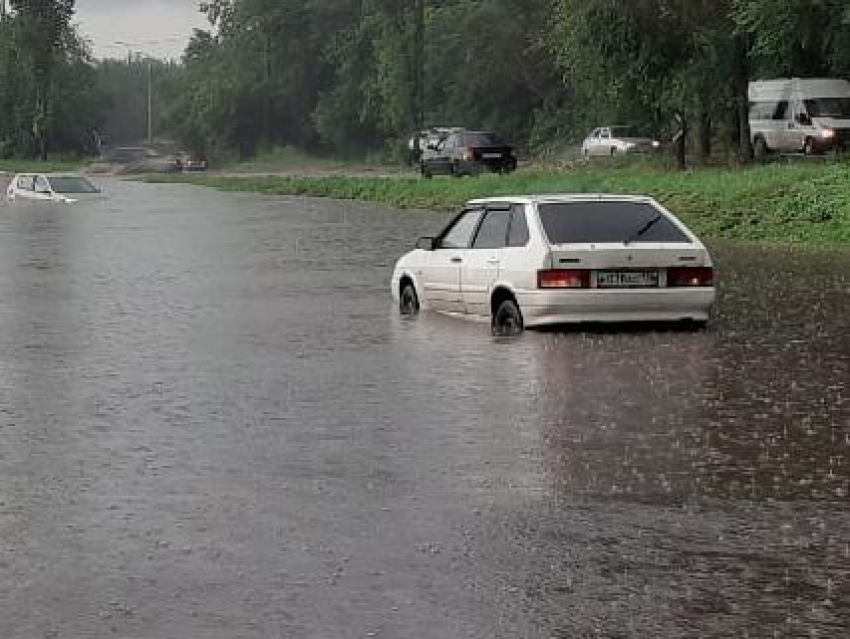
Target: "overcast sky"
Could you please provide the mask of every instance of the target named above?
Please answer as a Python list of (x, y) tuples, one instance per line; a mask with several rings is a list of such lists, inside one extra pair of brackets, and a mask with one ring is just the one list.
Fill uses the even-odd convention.
[(83, 35), (92, 42), (95, 57), (125, 57), (132, 50), (163, 58), (179, 58), (195, 28), (209, 28), (205, 16), (198, 11), (199, 0), (76, 0), (77, 9), (76, 20)]

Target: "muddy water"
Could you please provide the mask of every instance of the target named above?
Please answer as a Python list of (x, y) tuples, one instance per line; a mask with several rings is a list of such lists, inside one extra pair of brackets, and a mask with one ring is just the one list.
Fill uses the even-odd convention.
[(392, 263), (418, 236), (438, 229), (443, 217), (357, 205), (108, 182), (109, 202), (86, 207), (0, 206), (0, 637), (265, 638), (844, 637), (850, 620), (850, 254), (721, 245), (712, 247), (721, 268), (718, 315), (706, 333), (638, 330), (531, 333), (512, 341), (495, 341), (484, 326), (433, 316), (401, 321), (389, 301), (387, 282)]

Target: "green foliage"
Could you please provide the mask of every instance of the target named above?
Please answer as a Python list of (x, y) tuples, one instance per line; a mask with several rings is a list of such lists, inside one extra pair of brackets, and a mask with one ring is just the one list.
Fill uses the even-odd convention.
[(166, 128), (173, 128), (172, 122), (175, 118), (174, 109), (178, 108), (182, 93), (183, 66), (173, 63), (167, 63), (138, 56), (131, 56), (123, 60), (104, 60), (96, 63), (94, 70), (98, 89), (107, 99), (107, 112), (101, 133), (106, 144), (136, 144), (146, 139), (148, 124), (148, 84), (150, 78), (153, 112), (153, 131), (156, 138)]
[[(180, 99), (182, 117), (173, 123), (184, 139), (202, 140), (205, 146), (249, 156), (264, 146), (289, 145), (332, 151), (341, 155), (364, 155), (388, 147), (392, 155), (418, 125), (423, 109), (426, 123), (487, 128), (525, 144), (535, 126), (535, 113), (553, 120), (566, 101), (553, 56), (543, 42), (549, 20), (548, 1), (484, 0), (472, 3), (461, 0), (427, 1), (424, 15), (425, 43), (421, 52), (417, 46), (418, 22), (417, 3), (392, 0), (241, 0), (216, 0), (203, 5), (214, 28), (210, 33), (197, 32), (186, 53), (186, 94)], [(420, 67), (425, 77), (424, 104), (420, 98)]]
[(453, 209), (476, 197), (530, 193), (601, 192), (649, 194), (660, 200), (705, 239), (727, 239), (769, 242), (850, 245), (850, 176), (845, 165), (779, 165), (752, 167), (745, 169), (707, 169), (684, 173), (671, 173), (648, 165), (638, 164), (615, 167), (584, 166), (563, 172), (541, 173), (520, 173), (507, 176), (492, 175), (466, 179), (440, 178), (425, 180), (415, 178), (287, 177), (152, 176), (150, 181), (187, 182), (233, 191), (250, 191), (277, 194), (314, 196), (371, 201), (409, 208)]
[(99, 127), (102, 117), (102, 97), (95, 87), (95, 77), (88, 50), (70, 24), (74, 6), (73, 0), (16, 0), (11, 3), (14, 12), (0, 20), (0, 114), (0, 157), (47, 157), (48, 152), (57, 152), (83, 154), (90, 152), (93, 145), (93, 131)]

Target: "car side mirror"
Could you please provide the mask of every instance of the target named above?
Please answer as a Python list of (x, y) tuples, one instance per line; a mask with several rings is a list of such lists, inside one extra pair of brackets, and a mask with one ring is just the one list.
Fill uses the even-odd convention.
[(421, 237), (416, 243), (416, 248), (421, 250), (432, 251), (436, 249), (438, 245), (437, 239), (433, 237)]

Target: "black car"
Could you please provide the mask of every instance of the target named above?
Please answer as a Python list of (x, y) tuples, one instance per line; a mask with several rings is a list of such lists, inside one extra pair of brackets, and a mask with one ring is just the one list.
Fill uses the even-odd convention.
[(503, 142), (492, 133), (476, 131), (459, 131), (452, 133), (438, 143), (428, 145), (424, 151), (420, 163), (420, 169), (423, 176), (427, 178), (440, 174), (457, 176), (466, 175), (477, 175), (485, 171), (505, 173), (514, 171), (517, 167), (517, 160), (515, 148)]

